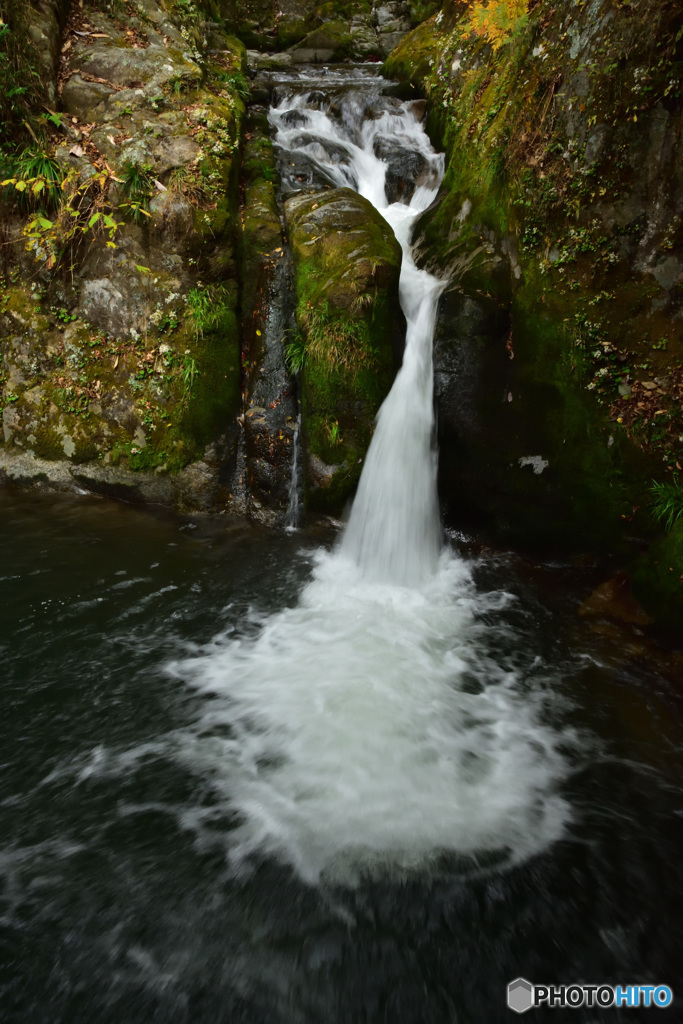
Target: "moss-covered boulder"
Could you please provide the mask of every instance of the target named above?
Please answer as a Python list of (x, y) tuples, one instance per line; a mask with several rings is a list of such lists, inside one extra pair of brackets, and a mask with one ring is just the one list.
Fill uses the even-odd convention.
[(670, 532), (664, 537), (657, 540), (650, 548), (646, 556), (637, 562), (633, 571), (632, 588), (635, 595), (645, 608), (660, 622), (676, 632), (680, 638), (680, 630), (683, 623), (683, 520), (679, 520)]
[(309, 508), (338, 514), (356, 486), (372, 432), (374, 418), (391, 384), (403, 346), (405, 326), (398, 302), (398, 282), (402, 253), (389, 225), (368, 201), (348, 188), (295, 196), (285, 202), (288, 231), (295, 262), (297, 337), (290, 343), (290, 358), (300, 371), (304, 441), (306, 457), (306, 495)]
[(325, 24), (307, 34), (302, 41), (292, 49), (292, 55), (295, 61), (302, 64), (315, 63), (325, 63), (342, 60), (350, 55), (353, 49), (353, 39), (347, 22), (336, 21)]

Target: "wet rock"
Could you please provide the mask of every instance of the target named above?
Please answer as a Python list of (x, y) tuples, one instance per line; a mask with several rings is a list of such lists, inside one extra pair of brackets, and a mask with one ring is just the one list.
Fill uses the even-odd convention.
[[(536, 34), (527, 54), (529, 74), (517, 75), (511, 63), (504, 95), (492, 87), (491, 69), (474, 39), (463, 32), (465, 8), (448, 7), (414, 31), (387, 60), (384, 71), (422, 89), (430, 100), (430, 132), (446, 142), (447, 177), (437, 201), (419, 220), (415, 234), (419, 264), (450, 281), (440, 307), (435, 364), (440, 450), (440, 487), (447, 515), (528, 547), (591, 548), (632, 557), (634, 538), (647, 536), (651, 526), (632, 510), (646, 506), (648, 481), (661, 466), (663, 451), (644, 455), (642, 431), (637, 449), (623, 429), (622, 403), (639, 401), (633, 373), (620, 372), (635, 361), (669, 363), (680, 356), (683, 336), (669, 325), (682, 315), (676, 263), (681, 243), (678, 229), (669, 228), (683, 193), (679, 133), (670, 129), (671, 106), (643, 98), (638, 74), (614, 63), (609, 81), (586, 72), (591, 61), (629, 38), (629, 51), (646, 67), (645, 42), (653, 27), (643, 18), (637, 42), (632, 17), (614, 10), (606, 20), (564, 1), (530, 11)], [(526, 114), (533, 90), (551, 64), (558, 76), (547, 97), (557, 116), (530, 129)], [(683, 419), (669, 426), (666, 461), (670, 467), (682, 456)], [(671, 31), (673, 8), (655, 9), (661, 31)], [(565, 216), (571, 198), (583, 189), (576, 225)], [(657, 407), (677, 416), (665, 393)], [(537, 474), (531, 461), (538, 453), (547, 465)], [(625, 107), (636, 102), (639, 110), (629, 118)]]
[[(275, 145), (275, 152), (278, 158), (278, 164), (282, 177), (284, 194), (306, 190), (338, 187), (339, 183), (335, 175), (318, 163), (314, 155), (300, 152), (291, 153)], [(350, 175), (349, 185), (353, 188), (354, 178)]]
[(428, 160), (418, 151), (399, 146), (390, 141), (379, 138), (375, 140), (374, 149), (375, 155), (387, 164), (385, 191), (388, 203), (401, 202), (409, 203), (418, 185), (429, 183), (430, 166)]
[(625, 573), (619, 573), (614, 577), (597, 587), (593, 592), (583, 603), (579, 609), (579, 616), (584, 617), (603, 617), (641, 626), (652, 624), (653, 620), (634, 597), (631, 588), (631, 578)]
[(296, 274), (297, 323), (302, 343), (301, 391), (306, 498), (309, 508), (338, 513), (355, 488), (372, 431), (374, 417), (391, 384), (402, 350), (405, 326), (398, 302), (398, 281), (402, 252), (388, 224), (364, 198), (347, 188), (291, 197), (285, 204), (288, 232), (294, 255)]
[(291, 67), (293, 63), (293, 58), (291, 54), (287, 53), (261, 53), (258, 51), (249, 50), (248, 53), (248, 59), (250, 67), (260, 71), (278, 71), (285, 70)]
[(304, 112), (296, 109), (285, 112), (282, 116), (281, 122), (284, 127), (293, 128), (306, 126), (309, 122), (309, 116)]
[(275, 177), (275, 160), (266, 122), (260, 126), (258, 108), (250, 112), (249, 135), (243, 160), (243, 179), (245, 191), (244, 223), (241, 254), (243, 287), (242, 300), (242, 343), (245, 356), (244, 409), (241, 418), (244, 440), (247, 505), (249, 514), (264, 523), (283, 522), (287, 514), (298, 410), (295, 383), (287, 366), (285, 343), (295, 335), (294, 330), (291, 256), (286, 247), (277, 202), (276, 187), (271, 179)]

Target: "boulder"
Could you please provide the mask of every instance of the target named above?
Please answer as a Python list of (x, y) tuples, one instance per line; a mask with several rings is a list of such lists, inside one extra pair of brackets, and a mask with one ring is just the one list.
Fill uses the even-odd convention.
[(402, 252), (389, 225), (365, 198), (346, 188), (291, 197), (285, 204), (288, 233), (295, 261), (296, 314), (299, 337), (297, 352), (301, 394), (305, 464), (305, 489), (308, 508), (338, 514), (355, 489), (372, 432), (374, 417), (388, 391), (403, 350), (405, 326), (398, 302), (398, 283)]

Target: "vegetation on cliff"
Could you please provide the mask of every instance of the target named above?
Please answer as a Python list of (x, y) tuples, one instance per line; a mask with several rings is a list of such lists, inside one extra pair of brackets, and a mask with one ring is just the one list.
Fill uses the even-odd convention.
[[(673, 478), (683, 464), (683, 262), (681, 116), (683, 105), (683, 32), (676, 2), (597, 0), (581, 4), (543, 0), (529, 5), (490, 3), (451, 2), (407, 37), (386, 62), (385, 74), (411, 82), (430, 100), (429, 129), (447, 151), (446, 173), (438, 204), (423, 217), (416, 236), (423, 263), (450, 278), (449, 315), (470, 333), (461, 349), (442, 323), (441, 356), (446, 381), (455, 363), (461, 373), (465, 356), (480, 368), (473, 380), (479, 405), (491, 409), (486, 426), (476, 431), (458, 421), (448, 439), (452, 473), (462, 473), (471, 514), (521, 541), (564, 543), (571, 537), (611, 550), (627, 551), (632, 531), (653, 535), (651, 483)], [(504, 6), (512, 15), (504, 32), (491, 15)]]
[(207, 445), (236, 420), (240, 402), (238, 299), (235, 256), (244, 49), (236, 40), (222, 36), (220, 55), (199, 54), (204, 24), (194, 5), (161, 5), (145, 0), (132, 11), (118, 4), (75, 7), (66, 26), (58, 75), (60, 103), (23, 120), (31, 141), (22, 147), (16, 132), (5, 146), (3, 284), (0, 305), (0, 383), (5, 447), (42, 457), (172, 473), (202, 456)]

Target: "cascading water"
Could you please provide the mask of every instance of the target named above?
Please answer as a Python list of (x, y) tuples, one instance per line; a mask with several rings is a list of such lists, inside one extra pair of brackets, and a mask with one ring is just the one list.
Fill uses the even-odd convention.
[[(442, 158), (433, 151), (412, 105), (382, 97), (379, 80), (366, 78), (335, 90), (331, 75), (314, 91), (312, 82), (281, 86), (271, 113), (287, 188), (300, 183), (354, 186), (381, 211), (402, 243), (404, 257), (399, 293), (409, 329), (402, 367), (381, 410), (348, 525), (335, 553), (317, 553), (313, 576), (295, 606), (255, 622), (250, 636), (220, 636), (201, 654), (172, 668), (208, 696), (201, 719), (183, 735), (183, 756), (206, 772), (238, 823), (226, 836), (231, 861), (241, 866), (254, 856), (272, 855), (291, 864), (309, 882), (326, 876), (350, 882), (370, 870), (420, 866), (444, 854), (515, 862), (560, 837), (570, 810), (557, 790), (568, 769), (559, 747), (571, 739), (545, 723), (546, 691), (540, 679), (531, 684), (497, 659), (494, 646), (507, 638), (485, 620), (509, 600), (506, 594), (477, 594), (466, 562), (440, 547), (433, 442), (431, 342), (441, 283), (414, 265), (409, 244), (412, 222), (434, 197), (442, 175)], [(388, 203), (390, 153), (404, 152), (416, 173), (401, 202)], [(211, 833), (214, 809), (194, 813), (188, 826)]]
[[(435, 153), (421, 125), (416, 104), (400, 104), (382, 97), (377, 79), (368, 80), (364, 89), (346, 92), (338, 99), (333, 116), (328, 109), (313, 109), (321, 105), (319, 90), (283, 91), (271, 112), (284, 167), (292, 166), (291, 154), (306, 158), (319, 177), (340, 186), (350, 186), (370, 201), (390, 224), (403, 250), (400, 284), (400, 302), (408, 324), (403, 365), (377, 419), (377, 426), (341, 546), (343, 553), (354, 559), (366, 577), (406, 584), (416, 583), (436, 570), (440, 540), (436, 490), (436, 458), (432, 448), (433, 416), (432, 340), (441, 281), (415, 267), (409, 242), (414, 220), (435, 198), (443, 173), (443, 155)], [(408, 202), (389, 202), (386, 187), (387, 162), (376, 153), (396, 155), (418, 178)]]
[(301, 414), (299, 411), (292, 439), (293, 449), (289, 490), (289, 500), (286, 518), (286, 527), (287, 531), (296, 530), (299, 522), (299, 493), (301, 485), (299, 474), (300, 446)]

